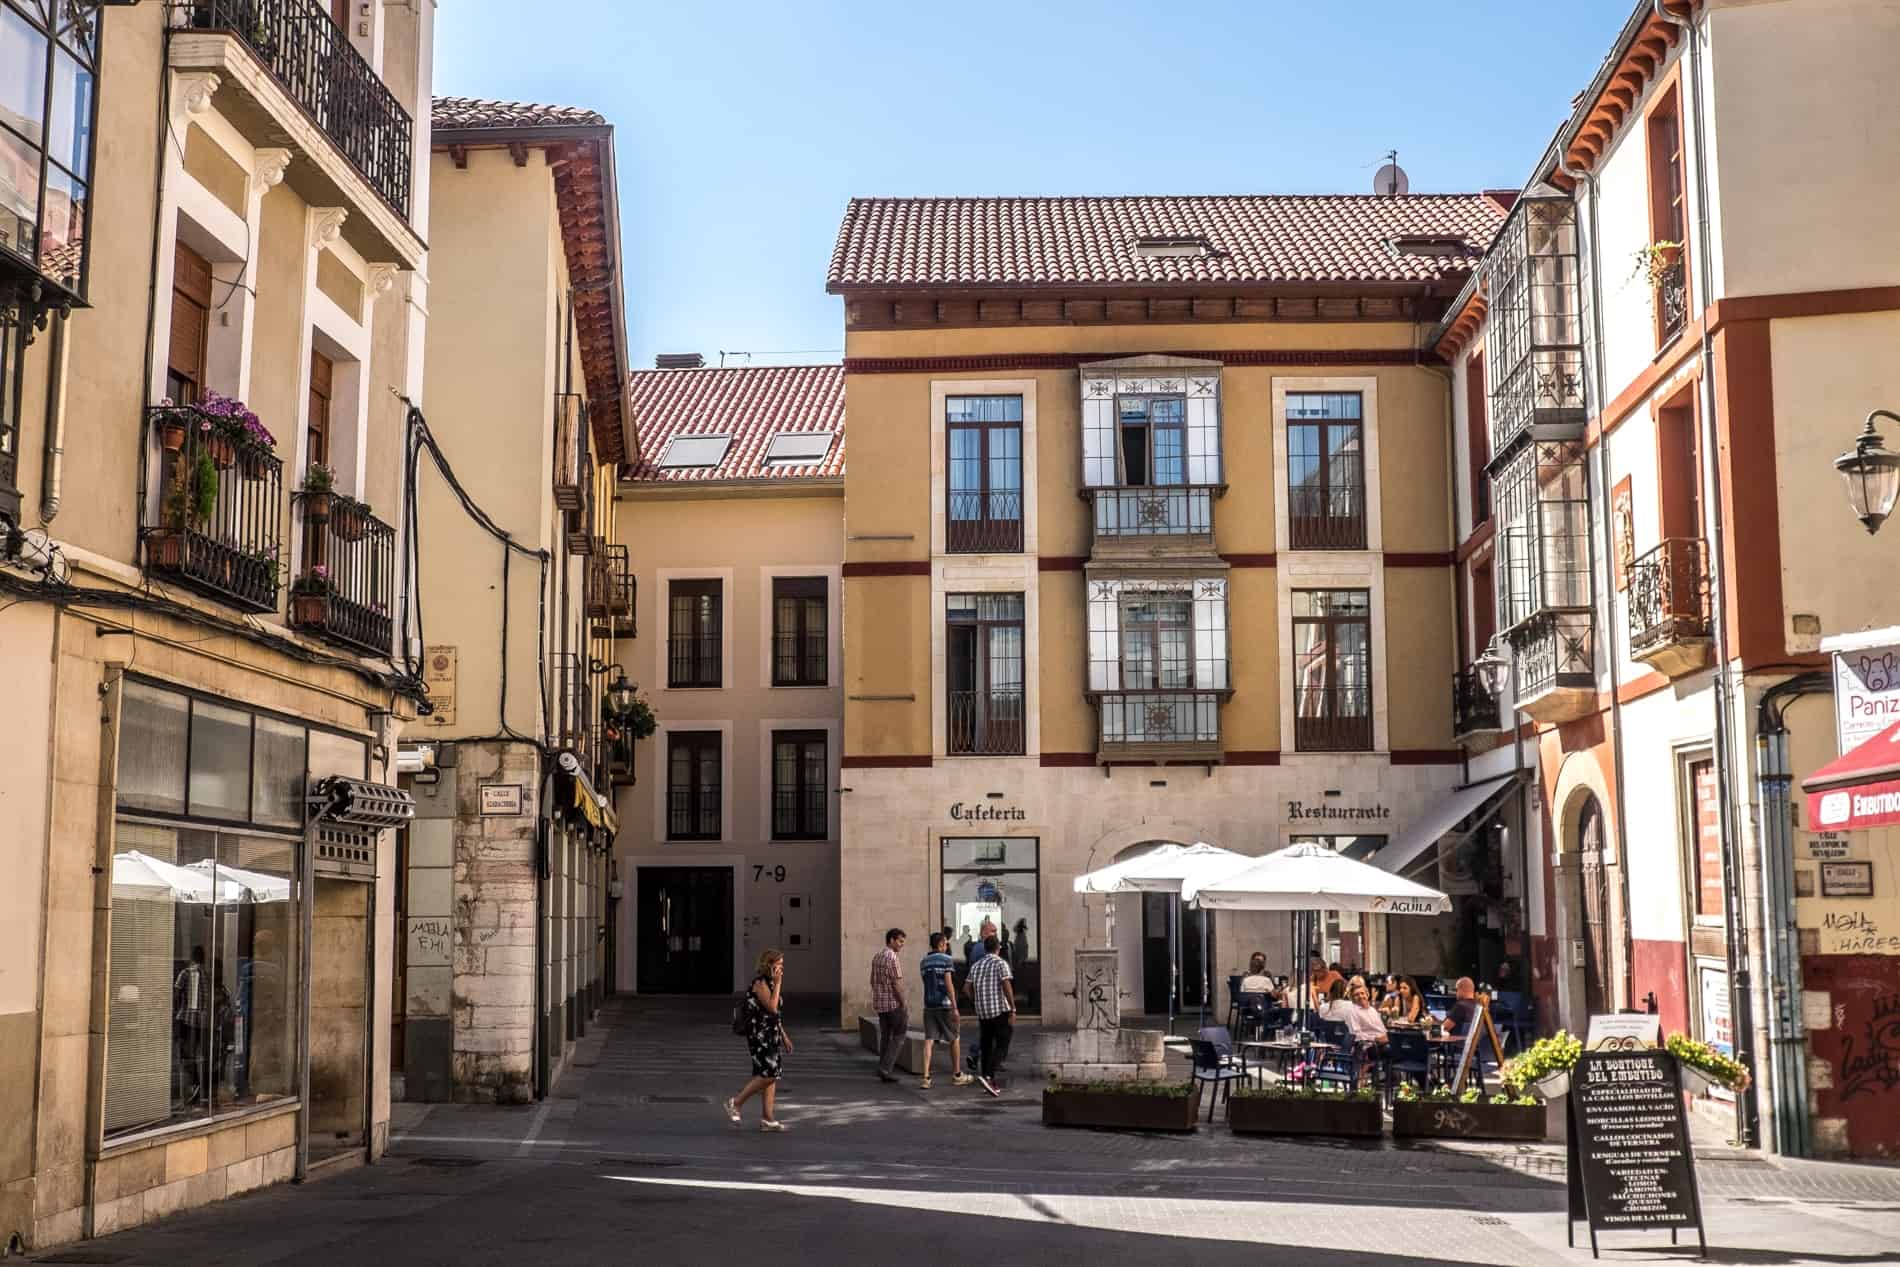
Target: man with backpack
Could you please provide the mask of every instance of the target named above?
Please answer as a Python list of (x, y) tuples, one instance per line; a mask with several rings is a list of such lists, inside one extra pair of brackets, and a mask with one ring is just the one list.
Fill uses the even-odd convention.
[(930, 934), (930, 951), (920, 963), (923, 985), (924, 1019), (924, 1051), (921, 1090), (931, 1089), (932, 1057), (934, 1043), (948, 1043), (954, 1085), (968, 1085), (973, 1079), (961, 1069), (960, 1019), (955, 996), (955, 963), (947, 952), (948, 932)]

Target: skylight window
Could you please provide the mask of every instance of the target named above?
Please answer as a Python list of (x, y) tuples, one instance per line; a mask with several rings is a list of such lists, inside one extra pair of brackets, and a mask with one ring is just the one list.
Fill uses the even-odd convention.
[(768, 445), (761, 465), (767, 468), (815, 464), (823, 461), (828, 453), (834, 438), (834, 432), (781, 432), (774, 435)]
[(1464, 258), (1475, 253), (1467, 241), (1457, 237), (1429, 235), (1399, 235), (1389, 240), (1388, 245), (1394, 254), (1399, 255), (1441, 258)]
[(680, 469), (714, 467), (722, 461), (731, 442), (731, 437), (724, 435), (680, 435), (670, 441), (657, 464), (660, 469)]
[(1202, 257), (1213, 253), (1210, 244), (1203, 238), (1191, 237), (1149, 236), (1137, 239), (1135, 246), (1137, 256), (1147, 258)]

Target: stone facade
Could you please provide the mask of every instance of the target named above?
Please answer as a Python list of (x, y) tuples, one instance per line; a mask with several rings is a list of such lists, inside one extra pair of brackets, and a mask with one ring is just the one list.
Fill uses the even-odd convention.
[[(456, 1100), (525, 1103), (532, 1099), (535, 1009), (536, 823), (540, 811), (539, 756), (531, 746), (517, 743), (458, 743), (452, 889), (453, 932), (452, 955), (453, 1080)], [(481, 786), (486, 783), (521, 784), (522, 812), (511, 817), (482, 817)]]

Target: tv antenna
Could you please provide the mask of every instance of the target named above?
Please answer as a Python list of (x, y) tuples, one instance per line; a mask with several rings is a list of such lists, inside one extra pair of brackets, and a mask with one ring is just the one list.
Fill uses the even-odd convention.
[(1409, 192), (1409, 179), (1404, 171), (1397, 163), (1397, 150), (1392, 150), (1385, 156), (1388, 161), (1374, 174), (1373, 191), (1376, 195), (1389, 197), (1403, 195)]

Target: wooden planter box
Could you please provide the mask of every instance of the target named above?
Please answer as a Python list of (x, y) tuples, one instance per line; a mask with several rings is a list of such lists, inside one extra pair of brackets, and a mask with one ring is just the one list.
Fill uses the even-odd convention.
[(1376, 1100), (1323, 1099), (1268, 1096), (1234, 1096), (1229, 1105), (1230, 1129), (1237, 1134), (1325, 1136), (1347, 1138), (1377, 1138), (1382, 1134), (1383, 1122), (1380, 1105)]
[(1202, 1090), (1197, 1086), (1186, 1096), (1174, 1097), (1106, 1089), (1098, 1090), (1044, 1089), (1042, 1101), (1042, 1118), (1044, 1126), (1058, 1126), (1153, 1131), (1191, 1132), (1196, 1130)]
[(1395, 1138), (1440, 1138), (1497, 1140), (1535, 1142), (1545, 1139), (1547, 1115), (1544, 1104), (1528, 1106), (1419, 1100), (1396, 1102), (1393, 1107), (1393, 1134)]

